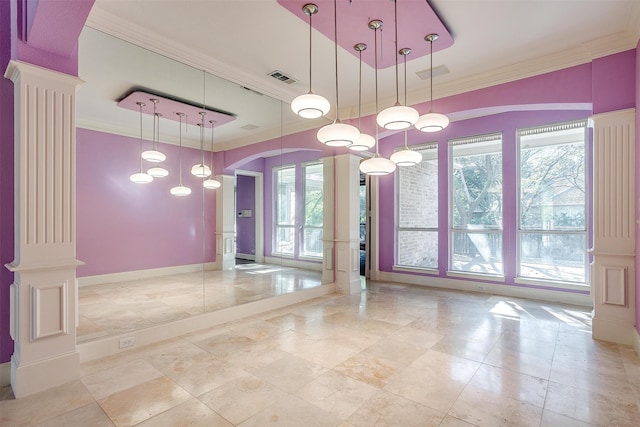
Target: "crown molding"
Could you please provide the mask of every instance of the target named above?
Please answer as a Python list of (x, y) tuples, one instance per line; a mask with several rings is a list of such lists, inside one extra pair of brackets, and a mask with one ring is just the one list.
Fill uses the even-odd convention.
[(136, 26), (132, 22), (105, 11), (96, 6), (92, 10), (86, 22), (87, 26), (143, 48), (197, 69), (202, 70), (242, 86), (253, 88), (259, 92), (281, 101), (290, 102), (297, 94), (282, 87), (280, 83), (268, 81), (266, 74), (264, 79), (258, 79), (253, 75), (203, 54), (199, 51), (178, 43), (157, 33)]

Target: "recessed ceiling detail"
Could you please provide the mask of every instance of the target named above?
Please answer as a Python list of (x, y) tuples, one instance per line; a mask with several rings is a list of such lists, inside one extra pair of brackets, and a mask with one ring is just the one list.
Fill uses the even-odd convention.
[[(358, 53), (352, 47), (357, 43), (373, 44), (373, 35), (367, 24), (374, 18), (384, 21), (380, 43), (381, 47), (377, 66), (382, 69), (395, 65), (396, 50), (394, 36), (394, 2), (390, 0), (340, 0), (337, 4), (338, 12), (337, 19), (340, 30), (338, 36), (338, 45), (351, 54), (358, 57)], [(453, 38), (445, 26), (426, 0), (398, 0), (398, 48), (407, 47), (412, 49), (412, 60), (429, 54), (429, 43), (423, 38), (428, 34), (436, 32), (439, 36), (438, 43), (434, 44), (434, 52), (445, 49), (453, 45)], [(313, 19), (313, 28), (321, 33), (333, 42), (334, 26), (333, 0), (313, 0), (318, 6), (318, 12)], [(306, 23), (308, 18), (301, 10), (308, 0), (277, 0), (279, 4)], [(362, 56), (362, 61), (373, 67), (374, 63), (373, 52)], [(306, 37), (302, 31), (299, 37)]]
[[(150, 99), (158, 99), (156, 106), (157, 113), (161, 114), (164, 119), (179, 121), (176, 113), (184, 113), (183, 123), (194, 125), (201, 123), (201, 117), (200, 112), (203, 112), (203, 107), (189, 102), (170, 98), (165, 95), (161, 95), (147, 91), (138, 90), (134, 90), (123, 97), (117, 104), (119, 107), (135, 111), (139, 111), (139, 107), (137, 103), (140, 102), (147, 104), (143, 108), (143, 112), (149, 114), (153, 114), (153, 103)], [(206, 112), (205, 119), (206, 122), (215, 121), (217, 127), (235, 120), (236, 118), (233, 114), (215, 109), (205, 106), (204, 111)]]

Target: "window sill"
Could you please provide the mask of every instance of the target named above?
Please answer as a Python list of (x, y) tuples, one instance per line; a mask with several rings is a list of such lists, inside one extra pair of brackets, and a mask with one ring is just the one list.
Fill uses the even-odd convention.
[(554, 281), (548, 280), (517, 277), (514, 279), (514, 283), (518, 284), (540, 286), (550, 288), (554, 288), (562, 290), (567, 290), (590, 291), (590, 284), (584, 283), (585, 284), (570, 282)]
[(465, 272), (451, 271), (447, 271), (447, 276), (450, 277), (464, 278), (478, 280), (478, 279), (492, 282), (501, 283), (505, 283), (505, 277), (502, 275), (485, 274), (481, 273)]
[(434, 275), (439, 275), (439, 270), (434, 268), (422, 267), (414, 267), (394, 265), (392, 267), (393, 272), (394, 271), (412, 273), (420, 273)]

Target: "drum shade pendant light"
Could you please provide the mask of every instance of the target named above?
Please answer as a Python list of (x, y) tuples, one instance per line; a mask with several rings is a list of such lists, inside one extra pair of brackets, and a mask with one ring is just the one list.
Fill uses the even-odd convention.
[(338, 67), (338, 48), (337, 15), (337, 0), (334, 0), (334, 46), (335, 68), (336, 107), (336, 118), (334, 122), (319, 129), (317, 133), (317, 137), (320, 142), (328, 146), (337, 147), (347, 147), (355, 143), (360, 138), (360, 131), (353, 125), (342, 123), (339, 118), (339, 90)]
[[(154, 135), (153, 133), (154, 146), (157, 146), (155, 140), (159, 144), (160, 124), (160, 119), (163, 115), (154, 111)], [(165, 177), (169, 174), (168, 170), (160, 166), (156, 166), (148, 169), (147, 173), (155, 178)], [(154, 110), (155, 108), (155, 102), (154, 104)]]
[[(165, 154), (157, 150), (156, 142), (154, 136), (153, 140), (153, 145), (151, 150), (144, 151), (142, 154), (142, 158), (147, 161), (155, 163), (163, 162), (166, 158)], [(158, 99), (153, 98), (149, 100), (153, 103), (154, 113), (153, 111), (154, 123), (154, 134), (155, 136), (155, 131), (156, 119), (158, 119), (156, 108), (159, 101)]]
[[(376, 118), (378, 125), (386, 129), (393, 130), (400, 130), (408, 128), (414, 125), (417, 121), (419, 117), (419, 113), (414, 108), (400, 104), (399, 99), (398, 68), (398, 56), (396, 53), (395, 60), (396, 94), (396, 103), (391, 107), (385, 109), (379, 113)], [(397, 10), (397, 0), (394, 0), (395, 41), (396, 49), (398, 45), (398, 33)]]
[[(390, 160), (383, 157), (379, 154), (379, 141), (378, 128), (376, 125), (376, 151), (374, 157), (365, 160), (361, 162), (359, 168), (361, 172), (367, 175), (372, 175), (376, 176), (389, 174), (394, 172), (396, 168), (396, 164)], [(368, 23), (369, 28), (374, 30), (374, 51), (375, 59), (374, 63), (375, 73), (375, 85), (376, 113), (378, 109), (378, 85), (377, 42), (377, 31), (382, 27), (383, 23), (381, 20), (373, 20)]]
[(182, 120), (185, 114), (180, 112), (176, 113), (179, 118), (180, 127), (179, 136), (179, 153), (180, 151), (179, 160), (179, 185), (174, 187), (170, 189), (170, 193), (175, 196), (180, 197), (187, 196), (191, 194), (191, 188), (187, 187), (182, 184), (182, 140), (181, 136), (182, 132)]
[(367, 49), (367, 45), (364, 43), (358, 43), (353, 47), (359, 54), (359, 107), (358, 114), (359, 120), (358, 127), (360, 131), (360, 136), (358, 140), (348, 147), (350, 150), (357, 151), (363, 151), (367, 150), (371, 148), (375, 145), (375, 139), (370, 135), (362, 133), (361, 120), (362, 112), (361, 114), (362, 100), (362, 52)]
[[(144, 172), (142, 166), (142, 155), (140, 158), (140, 168), (139, 172), (135, 173), (130, 176), (130, 180), (135, 183), (140, 184), (144, 184), (152, 182), (154, 178), (150, 175)], [(142, 132), (142, 118), (143, 116), (142, 109), (146, 104), (142, 102), (135, 102), (139, 106), (140, 116), (140, 151), (142, 154), (142, 143), (143, 139)]]
[(449, 119), (446, 115), (439, 113), (432, 112), (433, 106), (433, 42), (437, 40), (439, 36), (433, 33), (434, 34), (429, 34), (424, 38), (430, 45), (430, 107), (429, 112), (421, 116), (416, 123), (414, 127), (423, 132), (436, 132), (446, 128), (449, 124)]
[(312, 25), (312, 16), (318, 12), (318, 6), (314, 4), (310, 3), (304, 5), (302, 9), (303, 13), (309, 16), (309, 92), (293, 99), (291, 106), (294, 113), (303, 118), (308, 118), (312, 119), (321, 117), (328, 113), (330, 109), (330, 102), (325, 98), (312, 92), (312, 34), (313, 30)]
[(192, 166), (191, 171), (192, 175), (201, 178), (208, 178), (211, 174), (211, 170), (208, 166), (204, 164), (204, 117), (207, 113), (202, 110), (199, 114), (201, 115), (201, 123), (198, 124), (200, 131), (200, 144), (201, 158), (201, 162)]
[[(397, 151), (390, 156), (390, 160), (399, 166), (414, 166), (422, 161), (422, 156), (419, 152), (409, 149), (407, 143), (407, 131), (405, 128), (404, 133), (404, 150)], [(402, 48), (398, 53), (404, 57), (404, 83), (405, 105), (406, 103), (406, 96), (407, 92), (406, 87), (406, 58), (411, 52), (411, 48)]]
[(206, 189), (215, 189), (220, 187), (221, 183), (217, 180), (213, 178), (213, 160), (214, 152), (213, 154), (214, 142), (214, 131), (215, 121), (210, 119), (211, 129), (211, 160), (210, 167), (211, 175), (208, 179), (203, 181), (203, 187)]

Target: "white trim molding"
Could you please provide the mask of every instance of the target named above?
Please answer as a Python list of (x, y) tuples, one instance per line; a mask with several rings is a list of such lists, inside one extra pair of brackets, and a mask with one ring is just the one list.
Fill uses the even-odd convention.
[(123, 282), (165, 276), (204, 271), (215, 270), (215, 262), (209, 262), (203, 263), (166, 267), (151, 269), (138, 270), (114, 273), (81, 277), (77, 278), (78, 287), (83, 287), (101, 284)]

